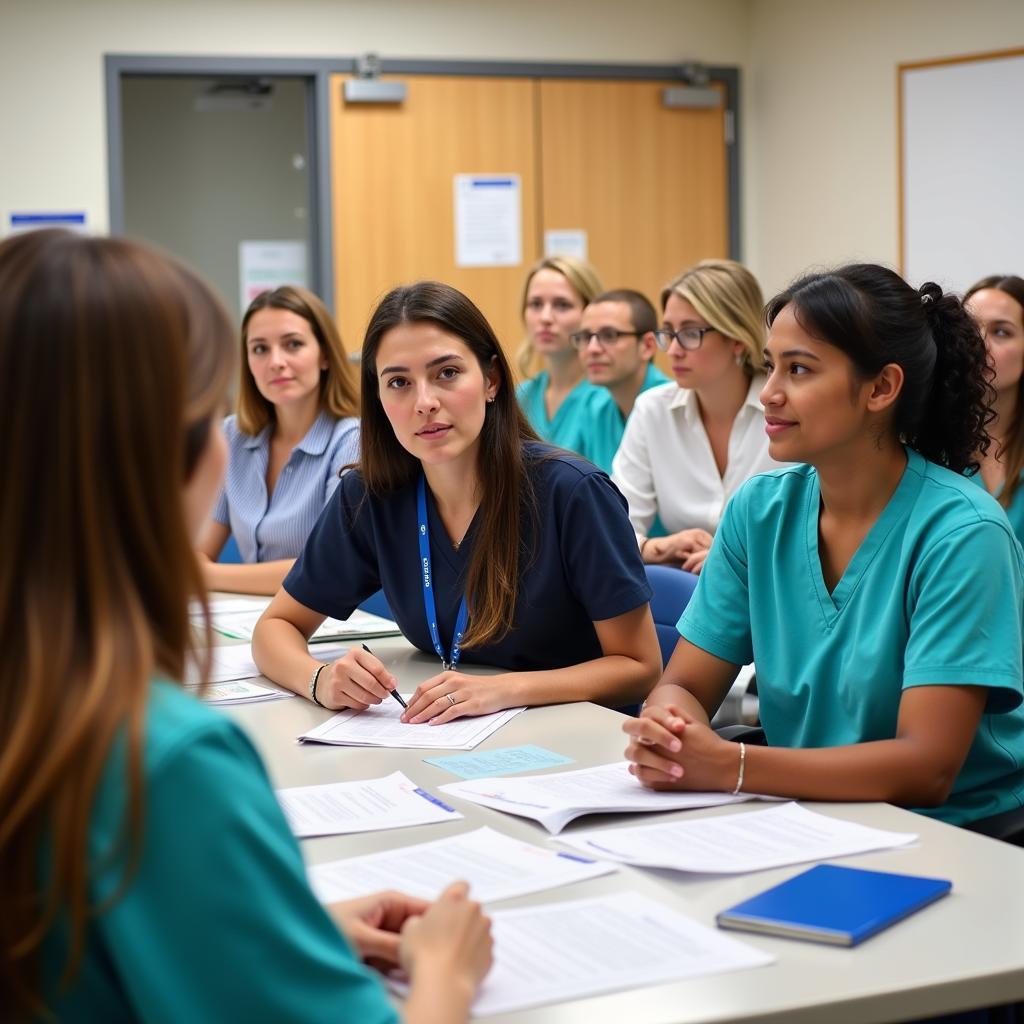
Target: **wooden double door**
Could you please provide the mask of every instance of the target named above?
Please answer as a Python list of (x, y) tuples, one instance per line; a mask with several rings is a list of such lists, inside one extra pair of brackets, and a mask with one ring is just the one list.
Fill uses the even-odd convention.
[[(347, 348), (358, 349), (373, 305), (394, 285), (424, 278), (440, 279), (464, 291), (480, 306), (511, 355), (521, 340), (520, 298), (526, 268), (543, 255), (546, 230), (585, 231), (589, 259), (597, 268), (606, 287), (638, 288), (656, 304), (665, 281), (700, 258), (728, 255), (728, 172), (724, 108), (665, 108), (661, 89), (676, 82), (410, 75), (396, 76), (407, 85), (407, 99), (400, 105), (345, 104), (342, 74), (331, 82), (332, 181), (336, 311)], [(518, 175), (521, 187), (522, 263), (516, 266), (457, 267), (454, 221), (454, 175)]]

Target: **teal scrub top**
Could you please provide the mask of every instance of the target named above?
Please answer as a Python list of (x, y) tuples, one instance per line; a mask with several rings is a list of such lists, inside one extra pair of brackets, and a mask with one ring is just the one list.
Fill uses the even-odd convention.
[[(258, 755), (238, 726), (168, 682), (154, 682), (147, 714), (143, 756), (144, 818), (139, 861), (126, 892), (98, 914), (87, 931), (83, 967), (68, 990), (58, 991), (57, 980), (64, 964), (66, 931), (60, 925), (51, 932), (44, 949), (43, 969), (50, 1009), (61, 1022), (248, 1022), (349, 1021), (370, 1024), (398, 1021), (379, 980), (357, 959), (309, 888), (301, 853), (277, 803)], [(124, 860), (108, 857), (121, 827), (127, 792), (123, 742), (110, 754), (89, 822), (90, 897), (101, 904), (117, 892)]]
[(565, 398), (552, 419), (548, 418), (543, 395), (549, 383), (548, 371), (542, 371), (538, 375), (519, 384), (516, 393), (522, 410), (539, 436), (550, 443), (583, 456), (607, 473), (611, 473), (611, 463), (622, 437), (624, 424), (620, 411), (606, 388), (594, 385), (585, 380), (580, 382)]
[[(1024, 483), (1021, 483), (1015, 492), (1008, 508), (1004, 509), (1013, 531), (1019, 542), (1024, 546)], [(985, 484), (980, 472), (968, 478), (985, 489)], [(998, 500), (1003, 489), (1001, 485), (992, 495)]]
[(908, 450), (908, 464), (898, 487), (830, 595), (823, 578), (818, 547), (820, 496), (817, 472), (804, 464), (754, 476), (735, 494), (724, 515), (695, 592), (677, 625), (686, 640), (737, 666), (755, 661), (761, 717), (769, 745), (786, 747), (827, 747), (894, 738), (902, 690), (921, 685), (978, 685), (989, 689), (986, 711), (946, 805), (921, 812), (957, 825), (1024, 806), (1024, 708), (1022, 700), (1022, 605), (1024, 593), (1024, 558), (1001, 508), (982, 488)]
[(672, 379), (660, 370), (652, 361), (648, 365), (639, 393), (642, 393), (654, 387), (670, 382)]

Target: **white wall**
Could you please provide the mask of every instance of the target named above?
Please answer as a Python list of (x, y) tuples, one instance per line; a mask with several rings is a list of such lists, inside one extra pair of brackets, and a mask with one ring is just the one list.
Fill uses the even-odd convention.
[(674, 63), (685, 58), (741, 66), (744, 78), (743, 246), (746, 259), (770, 292), (810, 265), (858, 257), (897, 262), (896, 66), (902, 62), (1024, 45), (1023, 0), (639, 0), (521, 0), (515, 5), (489, 0), (295, 0), (287, 5), (266, 0), (0, 0), (0, 218), (12, 210), (84, 209), (94, 230), (107, 227), (103, 53), (309, 56), (350, 55), (373, 49), (385, 56)]
[[(897, 67), (900, 63), (1024, 46), (1024, 1), (1008, 0), (753, 0), (751, 11), (751, 60), (747, 78), (748, 160), (745, 169), (745, 191), (752, 214), (746, 223), (746, 258), (768, 292), (776, 290), (809, 266), (861, 259), (898, 265)], [(949, 125), (949, 145), (956, 146), (956, 125)]]

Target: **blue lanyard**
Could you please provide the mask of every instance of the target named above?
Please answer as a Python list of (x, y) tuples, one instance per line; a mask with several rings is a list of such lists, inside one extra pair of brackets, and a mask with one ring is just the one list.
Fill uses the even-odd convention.
[(437, 622), (436, 608), (433, 589), (425, 478), (421, 473), (417, 488), (418, 538), (424, 606), (431, 637), (435, 650), (442, 663), (443, 670), (455, 670), (461, 655), (461, 640), (466, 628), (468, 612), (464, 594), (458, 611), (450, 657), (446, 657), (440, 638)]

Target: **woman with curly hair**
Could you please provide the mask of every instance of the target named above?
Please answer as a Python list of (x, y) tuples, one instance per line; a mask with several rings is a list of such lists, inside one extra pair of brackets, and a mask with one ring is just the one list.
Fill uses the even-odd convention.
[[(873, 265), (856, 265), (804, 277), (769, 303), (764, 403), (771, 456), (796, 465), (754, 477), (740, 489), (726, 511), (694, 595), (679, 623), (680, 641), (641, 718), (625, 725), (634, 775), (653, 788), (742, 791), (824, 800), (890, 801), (956, 824), (973, 823), (1024, 804), (1024, 726), (1021, 617), (1024, 561), (1005, 514), (993, 497), (965, 477), (990, 446), (986, 431), (990, 394), (984, 340), (956, 297), (929, 283), (916, 291), (892, 271)], [(768, 746), (749, 748), (720, 739), (707, 725), (741, 665), (756, 660), (761, 717)]]
[(994, 373), (992, 383), (996, 393), (993, 408), (994, 415), (988, 429), (994, 443), (981, 460), (981, 471), (974, 479), (985, 486), (1005, 510), (1018, 539), (1024, 544), (1024, 373), (1024, 279), (1014, 275), (993, 275), (977, 281), (964, 296), (964, 307), (974, 317), (985, 340)]

